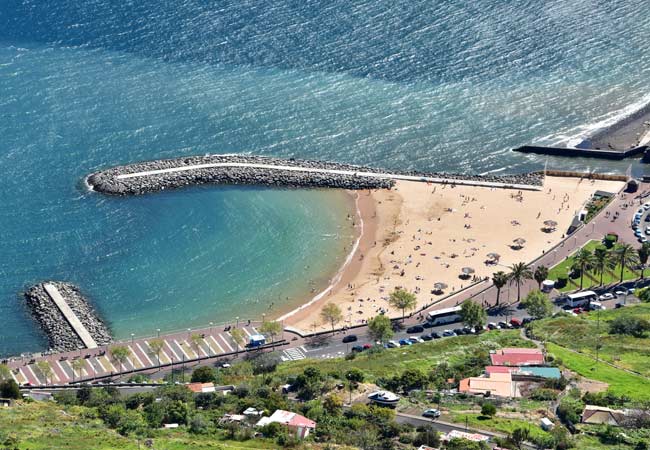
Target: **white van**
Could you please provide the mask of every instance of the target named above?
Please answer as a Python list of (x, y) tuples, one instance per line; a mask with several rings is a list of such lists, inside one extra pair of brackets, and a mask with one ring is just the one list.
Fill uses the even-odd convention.
[(606, 307), (602, 305), (603, 304), (597, 301), (592, 301), (590, 304), (590, 308), (593, 310), (605, 310), (606, 308)]

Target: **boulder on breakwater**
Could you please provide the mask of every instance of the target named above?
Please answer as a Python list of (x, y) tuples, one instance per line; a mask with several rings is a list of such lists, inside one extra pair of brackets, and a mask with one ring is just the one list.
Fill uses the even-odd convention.
[(44, 284), (50, 284), (55, 286), (68, 305), (98, 345), (106, 345), (112, 342), (111, 332), (96, 312), (90, 303), (86, 300), (77, 287), (69, 283), (53, 281), (40, 283), (28, 289), (25, 293), (26, 304), (33, 317), (40, 325), (47, 337), (50, 350), (55, 352), (72, 351), (80, 348), (84, 348), (84, 344), (45, 289)]
[[(518, 175), (492, 176), (466, 175), (439, 173), (429, 173), (414, 171), (395, 171), (352, 165), (318, 161), (291, 159), (244, 155), (205, 155), (143, 162), (115, 167), (92, 174), (86, 178), (87, 184), (95, 191), (116, 195), (136, 195), (193, 185), (206, 184), (225, 184), (258, 185), (297, 188), (336, 188), (356, 190), (390, 188), (394, 185), (395, 181), (387, 177), (363, 175), (363, 172), (382, 174), (440, 178), (452, 183), (456, 181), (474, 181), (478, 182), (540, 186), (544, 177), (538, 173), (530, 173)], [(195, 168), (127, 177), (120, 176), (137, 173), (173, 169), (200, 165)], [(293, 170), (295, 168), (343, 171), (348, 173), (313, 172)], [(237, 164), (252, 164), (277, 167), (254, 167)], [(205, 167), (207, 164), (225, 164), (229, 166)]]

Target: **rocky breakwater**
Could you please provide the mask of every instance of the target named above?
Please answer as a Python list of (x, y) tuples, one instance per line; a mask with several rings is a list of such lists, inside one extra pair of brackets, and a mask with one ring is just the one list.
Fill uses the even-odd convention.
[(481, 176), (419, 172), (415, 171), (403, 172), (328, 162), (243, 155), (207, 155), (143, 162), (115, 167), (95, 173), (87, 177), (87, 184), (95, 191), (116, 195), (136, 195), (199, 184), (228, 184), (261, 185), (281, 187), (310, 188), (372, 189), (391, 188), (395, 182), (394, 176), (428, 177), (443, 179), (453, 183), (455, 181), (527, 185), (542, 185), (542, 177), (538, 174), (526, 174), (506, 176)]
[(82, 341), (61, 311), (46, 291), (44, 285), (51, 284), (57, 289), (70, 308), (98, 345), (106, 345), (113, 341), (109, 330), (90, 304), (82, 295), (77, 287), (69, 283), (51, 281), (38, 284), (25, 291), (26, 304), (33, 317), (39, 324), (47, 336), (50, 350), (55, 352), (70, 351), (85, 347)]

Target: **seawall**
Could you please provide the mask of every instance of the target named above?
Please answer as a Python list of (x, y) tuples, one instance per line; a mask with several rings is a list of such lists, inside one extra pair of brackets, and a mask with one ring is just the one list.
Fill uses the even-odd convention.
[(513, 151), (524, 153), (531, 153), (547, 155), (579, 157), (588, 157), (613, 160), (621, 160), (626, 158), (641, 155), (649, 148), (646, 146), (635, 147), (627, 150), (606, 150), (587, 148), (571, 148), (557, 147), (535, 146), (523, 146), (515, 149)]
[(243, 155), (207, 155), (143, 162), (115, 167), (94, 173), (87, 177), (86, 182), (93, 190), (107, 194), (118, 195), (136, 195), (193, 185), (208, 184), (220, 184), (255, 185), (297, 188), (335, 188), (355, 190), (391, 188), (399, 177), (425, 178), (449, 183), (470, 181), (478, 184), (512, 186), (542, 186), (543, 176), (533, 173), (517, 175), (491, 176), (421, 172), (417, 171), (395, 171), (352, 165), (318, 161)]
[(70, 351), (86, 347), (84, 343), (45, 289), (46, 284), (55, 286), (62, 297), (92, 338), (99, 346), (111, 343), (112, 339), (109, 329), (97, 314), (94, 309), (84, 297), (76, 286), (63, 282), (50, 281), (37, 284), (26, 291), (25, 296), (27, 306), (33, 317), (39, 324), (47, 337), (50, 350), (57, 352)]

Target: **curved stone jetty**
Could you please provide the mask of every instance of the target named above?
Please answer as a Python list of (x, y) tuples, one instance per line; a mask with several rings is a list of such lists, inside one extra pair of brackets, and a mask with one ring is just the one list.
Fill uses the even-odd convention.
[[(57, 352), (67, 351), (109, 344), (112, 338), (108, 328), (96, 313), (94, 309), (82, 295), (77, 287), (69, 283), (50, 281), (37, 284), (25, 292), (26, 303), (35, 320), (40, 324), (48, 339), (50, 350)], [(64, 301), (63, 306), (56, 302)]]
[(463, 175), (440, 173), (427, 173), (414, 171), (400, 172), (338, 163), (244, 155), (207, 155), (143, 162), (115, 167), (89, 175), (86, 183), (95, 191), (116, 195), (136, 195), (199, 184), (229, 184), (319, 188), (366, 189), (391, 188), (397, 180), (466, 184), (526, 189), (539, 188), (544, 180), (542, 174), (532, 173), (518, 175), (494, 176)]

